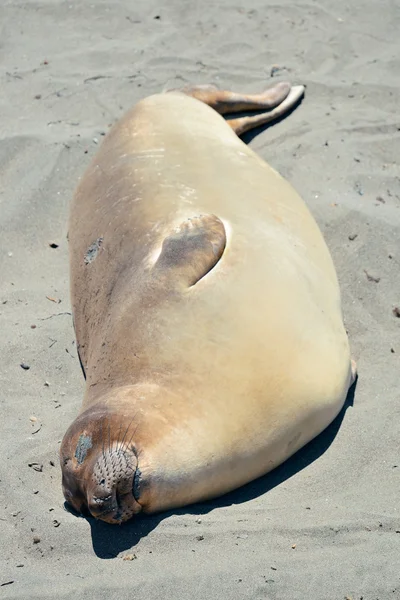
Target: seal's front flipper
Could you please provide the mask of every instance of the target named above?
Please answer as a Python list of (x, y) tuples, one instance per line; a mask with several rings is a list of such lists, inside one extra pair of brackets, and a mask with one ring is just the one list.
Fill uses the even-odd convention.
[(155, 274), (171, 283), (176, 282), (188, 287), (192, 286), (208, 273), (219, 261), (224, 251), (226, 244), (226, 232), (222, 221), (214, 215), (202, 215), (185, 220), (174, 232), (164, 239), (160, 256), (153, 268)]

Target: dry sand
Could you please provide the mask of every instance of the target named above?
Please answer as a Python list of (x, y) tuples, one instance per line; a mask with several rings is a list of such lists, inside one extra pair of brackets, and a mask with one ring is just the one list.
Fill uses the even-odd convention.
[[(245, 1), (244, 7), (227, 0), (213, 2), (130, 0), (1, 0), (0, 78), (1, 325), (0, 598), (153, 599), (186, 599), (366, 600), (400, 599), (400, 451), (400, 321), (391, 310), (400, 303), (400, 119), (400, 13), (395, 1)], [(274, 473), (216, 502), (150, 518), (138, 519), (121, 528), (81, 520), (64, 511), (57, 452), (59, 441), (80, 406), (83, 384), (74, 343), (68, 288), (67, 214), (71, 195), (81, 173), (110, 125), (134, 102), (165, 87), (200, 82), (246, 91), (257, 91), (270, 83), (272, 66), (280, 66), (272, 81), (288, 78), (307, 85), (307, 99), (290, 117), (247, 141), (300, 191), (319, 223), (334, 257), (342, 287), (345, 317), (360, 375), (353, 401), (328, 430)]]

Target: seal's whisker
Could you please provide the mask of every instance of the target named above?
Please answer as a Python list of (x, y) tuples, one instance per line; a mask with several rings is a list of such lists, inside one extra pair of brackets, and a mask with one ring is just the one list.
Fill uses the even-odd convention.
[(121, 434), (122, 428), (122, 421), (120, 422), (119, 433), (117, 438), (117, 442), (116, 451), (119, 452), (119, 442)]
[(111, 433), (110, 418), (108, 421), (108, 451), (110, 454), (111, 450)]
[[(132, 442), (133, 438), (135, 435), (137, 431), (139, 424), (139, 422), (134, 429), (134, 430), (128, 442), (124, 445), (123, 450), (124, 451), (129, 447)], [(132, 418), (128, 428), (130, 427), (133, 422), (134, 422), (137, 416), (139, 411), (137, 411)]]
[[(131, 436), (130, 435), (130, 439), (126, 441), (126, 442), (122, 447), (122, 451), (125, 451), (130, 445), (135, 434), (136, 430), (136, 428), (135, 428)], [(134, 416), (129, 425), (129, 429), (134, 420)]]
[(103, 422), (101, 419), (100, 425), (100, 429), (102, 444), (102, 453), (103, 459), (105, 459), (105, 455), (104, 440), (103, 426)]
[[(123, 448), (125, 439), (128, 431), (132, 422), (131, 420), (126, 429), (123, 437), (119, 440), (119, 444), (117, 446), (117, 452), (121, 451)], [(122, 421), (121, 423), (121, 427), (122, 427)], [(121, 432), (121, 428), (120, 429)]]

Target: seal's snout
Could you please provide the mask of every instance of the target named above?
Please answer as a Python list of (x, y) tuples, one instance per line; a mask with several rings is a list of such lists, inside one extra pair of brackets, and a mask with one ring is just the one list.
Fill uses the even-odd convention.
[(121, 523), (129, 519), (135, 514), (141, 511), (141, 507), (133, 496), (134, 479), (137, 467), (137, 459), (135, 454), (130, 450), (115, 449), (103, 450), (94, 465), (91, 478), (87, 488), (87, 505), (92, 516), (110, 523)]
[(74, 421), (64, 436), (60, 449), (60, 459), (63, 491), (67, 504), (81, 515), (90, 514), (97, 519), (112, 523), (119, 524), (129, 519), (135, 514), (141, 512), (142, 508), (137, 499), (139, 492), (139, 474), (137, 452), (132, 441), (133, 435), (129, 428), (133, 425), (137, 427), (132, 419), (127, 427), (123, 424), (119, 414), (100, 403), (83, 413)]

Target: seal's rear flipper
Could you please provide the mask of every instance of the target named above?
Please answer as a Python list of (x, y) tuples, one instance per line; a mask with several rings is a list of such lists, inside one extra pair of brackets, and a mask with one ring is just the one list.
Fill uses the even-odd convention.
[(246, 116), (239, 118), (227, 118), (228, 123), (237, 135), (241, 135), (249, 130), (277, 119), (289, 112), (294, 108), (304, 94), (305, 86), (293, 86), (288, 82), (280, 82), (260, 94), (245, 94), (229, 91), (222, 91), (212, 85), (203, 85), (187, 86), (178, 90), (169, 90), (169, 92), (179, 92), (193, 97), (208, 105), (222, 115), (247, 111), (258, 111), (263, 110), (268, 111), (252, 116)]
[(226, 232), (222, 221), (214, 215), (202, 215), (185, 220), (174, 232), (164, 239), (160, 256), (153, 268), (155, 274), (170, 283), (178, 283), (186, 287), (192, 286), (208, 273), (219, 261), (224, 251), (226, 243)]
[(303, 96), (305, 90), (304, 86), (301, 85), (297, 86), (293, 86), (288, 95), (281, 103), (270, 111), (252, 116), (241, 117), (234, 119), (228, 119), (227, 121), (236, 134), (239, 136), (252, 129), (268, 123), (281, 117), (292, 110), (297, 104)]
[(292, 86), (287, 82), (281, 82), (259, 94), (244, 94), (231, 91), (221, 90), (212, 85), (203, 85), (187, 86), (178, 90), (170, 90), (171, 92), (177, 91), (193, 97), (208, 105), (222, 115), (229, 113), (257, 110), (271, 110), (283, 102), (290, 92)]

